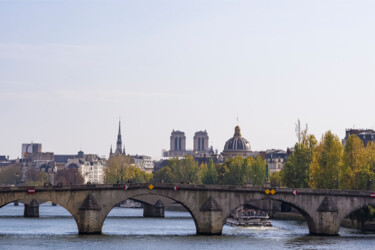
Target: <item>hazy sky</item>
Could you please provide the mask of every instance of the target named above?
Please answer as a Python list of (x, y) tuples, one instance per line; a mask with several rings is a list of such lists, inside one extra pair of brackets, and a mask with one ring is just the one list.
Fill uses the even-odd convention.
[(60, 1), (0, 0), (0, 154), (15, 158), (21, 156), (21, 143), (32, 142), (43, 143), (43, 151), (59, 154), (75, 153), (79, 151), (108, 155), (110, 145), (115, 146), (119, 119), (121, 116), (123, 137), (127, 153), (160, 156), (161, 149), (169, 149), (169, 136), (173, 129), (184, 131), (187, 137), (187, 148), (192, 148), (194, 132), (206, 129), (214, 148), (222, 151), (226, 140), (233, 136), (237, 114), (243, 137), (249, 140), (253, 151), (275, 148), (286, 149), (296, 142), (294, 127), (298, 118), (309, 125), (309, 131), (319, 137), (329, 129), (343, 139), (346, 128), (374, 128), (375, 52), (375, 1), (340, 0), (334, 1), (280, 1), (220, 0), (120, 1)]

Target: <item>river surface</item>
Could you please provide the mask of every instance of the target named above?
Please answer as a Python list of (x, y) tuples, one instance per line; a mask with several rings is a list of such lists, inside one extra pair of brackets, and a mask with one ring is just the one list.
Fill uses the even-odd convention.
[(114, 208), (110, 213), (104, 223), (102, 235), (79, 235), (75, 221), (64, 208), (46, 203), (40, 206), (40, 218), (23, 218), (23, 205), (17, 206), (10, 204), (0, 209), (0, 249), (120, 249), (210, 249), (340, 249), (375, 249), (375, 234), (360, 234), (354, 229), (340, 228), (340, 236), (334, 237), (325, 237), (309, 236), (306, 222), (272, 220), (273, 228), (244, 228), (224, 226), (223, 235), (219, 236), (195, 236), (195, 225), (189, 213), (185, 212), (177, 212), (165, 211), (166, 218), (142, 218), (143, 209), (119, 208)]

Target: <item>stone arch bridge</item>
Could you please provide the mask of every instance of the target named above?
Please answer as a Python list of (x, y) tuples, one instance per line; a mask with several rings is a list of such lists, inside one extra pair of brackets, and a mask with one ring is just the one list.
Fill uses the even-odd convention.
[[(97, 234), (102, 232), (102, 227), (109, 212), (119, 203), (128, 199), (142, 199), (142, 196), (156, 196), (169, 198), (185, 207), (190, 213), (194, 220), (197, 234), (213, 235), (222, 233), (222, 229), (226, 219), (234, 209), (248, 202), (267, 199), (281, 201), (291, 205), (303, 215), (307, 223), (310, 234), (327, 235), (337, 235), (340, 225), (344, 218), (352, 212), (368, 205), (375, 205), (375, 198), (371, 198), (370, 192), (360, 191), (324, 190), (299, 189), (297, 195), (293, 194), (294, 189), (275, 188), (275, 194), (266, 194), (266, 188), (255, 188), (236, 186), (199, 185), (179, 184), (176, 191), (176, 184), (163, 184), (159, 183), (150, 188), (150, 184), (126, 184), (128, 189), (124, 190), (124, 184), (82, 185), (38, 187), (0, 187), (0, 207), (18, 200), (41, 200), (50, 201), (64, 207), (75, 219), (80, 234)], [(35, 189), (35, 193), (29, 193), (30, 188)]]

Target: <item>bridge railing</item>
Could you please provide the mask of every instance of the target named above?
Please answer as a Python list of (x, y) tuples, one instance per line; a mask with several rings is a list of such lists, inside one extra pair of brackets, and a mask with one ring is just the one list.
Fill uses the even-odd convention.
[[(0, 187), (0, 192), (26, 192), (30, 189), (35, 189), (36, 192), (45, 191), (63, 191), (72, 190), (70, 191), (87, 190), (112, 189), (114, 190), (123, 189), (126, 184), (128, 190), (135, 189), (150, 189), (150, 185), (152, 184), (153, 190), (162, 189), (173, 189), (177, 186), (179, 190), (211, 191), (220, 192), (226, 192), (230, 191), (235, 192), (265, 192), (266, 189), (275, 190), (275, 194), (270, 196), (275, 196), (279, 194), (292, 194), (295, 189), (289, 188), (279, 188), (253, 187), (229, 185), (204, 185), (169, 183), (128, 183), (124, 184), (97, 184), (75, 185), (65, 185), (59, 186), (55, 185), (49, 186), (14, 186)], [(298, 189), (298, 195), (334, 195), (339, 196), (366, 197), (370, 196), (371, 191), (351, 190), (316, 189)]]

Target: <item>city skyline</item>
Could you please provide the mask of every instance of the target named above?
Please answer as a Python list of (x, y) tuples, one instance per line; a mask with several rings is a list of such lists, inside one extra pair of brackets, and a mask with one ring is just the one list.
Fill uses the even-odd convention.
[(2, 111), (0, 126), (0, 154), (16, 158), (21, 155), (21, 144), (31, 142), (42, 143), (44, 152), (67, 153), (85, 152), (108, 156), (110, 145), (115, 146), (118, 127), (118, 117), (121, 117), (123, 143), (128, 154), (141, 154), (159, 157), (162, 149), (169, 150), (169, 137), (172, 129), (185, 131), (187, 148), (192, 148), (195, 131), (207, 130), (210, 144), (221, 153), (226, 141), (233, 136), (237, 115), (242, 134), (250, 143), (253, 151), (290, 148), (296, 143), (295, 124), (299, 118), (319, 140), (322, 134), (329, 130), (343, 139), (347, 128), (375, 128), (375, 121), (368, 112), (374, 107), (373, 100), (375, 72), (375, 34), (371, 31), (375, 24), (372, 11), (375, 6), (373, 1), (191, 1), (187, 2), (159, 1), (89, 1), (66, 1), (38, 2), (20, 1), (0, 1), (0, 104)]

